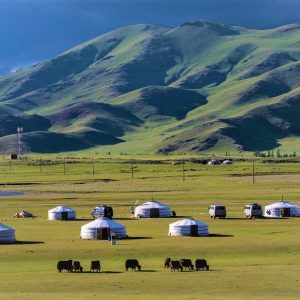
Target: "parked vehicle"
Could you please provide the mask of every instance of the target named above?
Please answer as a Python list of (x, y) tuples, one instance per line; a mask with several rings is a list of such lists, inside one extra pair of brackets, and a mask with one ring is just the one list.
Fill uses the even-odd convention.
[(113, 218), (113, 210), (111, 206), (103, 205), (101, 205), (96, 207), (91, 211), (91, 215), (93, 218), (94, 219), (101, 217), (105, 217), (111, 219)]
[(262, 206), (256, 203), (252, 204), (245, 205), (244, 210), (245, 218), (261, 218), (263, 214)]
[(223, 218), (223, 220), (226, 216), (226, 207), (223, 205), (210, 205), (208, 208), (210, 216), (210, 218)]

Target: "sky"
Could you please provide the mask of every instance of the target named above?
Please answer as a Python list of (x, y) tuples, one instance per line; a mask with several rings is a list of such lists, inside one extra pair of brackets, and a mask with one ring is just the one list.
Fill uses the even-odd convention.
[(202, 19), (224, 23), (230, 25), (238, 25), (253, 28), (270, 28), (290, 23), (300, 23), (300, 0), (0, 0), (0, 74), (5, 74), (13, 71), (21, 67), (28, 66), (55, 56), (78, 44), (119, 27), (141, 23), (148, 23), (172, 27), (179, 25), (187, 21)]

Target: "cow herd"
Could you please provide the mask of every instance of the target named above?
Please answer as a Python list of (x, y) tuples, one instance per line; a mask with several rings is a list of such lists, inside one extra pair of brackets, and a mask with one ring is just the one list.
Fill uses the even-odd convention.
[[(180, 271), (187, 270), (192, 271), (196, 268), (196, 271), (205, 270), (209, 271), (209, 266), (205, 259), (195, 259), (195, 265), (193, 265), (191, 259), (187, 259), (173, 260), (170, 258), (166, 258), (164, 264), (164, 268), (169, 268), (173, 271)], [(59, 261), (57, 264), (57, 268), (58, 272), (62, 272), (64, 269), (68, 272), (83, 272), (83, 268), (79, 261), (68, 260), (66, 261)], [(125, 270), (128, 271), (128, 269), (136, 270), (141, 271), (141, 266), (137, 259), (127, 259), (125, 262)], [(101, 272), (101, 264), (99, 260), (91, 261), (90, 268), (90, 272)]]
[(164, 267), (166, 268), (170, 268), (172, 272), (173, 271), (177, 271), (175, 270), (182, 271), (185, 269), (189, 269), (187, 270), (192, 271), (195, 269), (197, 270), (195, 271), (205, 270), (206, 268), (207, 272), (209, 270), (209, 266), (206, 261), (205, 259), (196, 259), (195, 262), (195, 267), (192, 263), (192, 261), (191, 259), (187, 259), (173, 260), (170, 258), (166, 258), (165, 260)]

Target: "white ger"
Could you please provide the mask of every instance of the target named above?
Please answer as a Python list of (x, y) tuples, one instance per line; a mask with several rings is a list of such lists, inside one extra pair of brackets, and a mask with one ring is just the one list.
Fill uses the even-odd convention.
[(76, 218), (76, 214), (75, 210), (67, 206), (59, 206), (52, 209), (48, 210), (48, 219), (51, 220), (75, 220)]
[(300, 207), (296, 205), (286, 201), (280, 201), (282, 202), (278, 202), (265, 206), (265, 210), (264, 215), (266, 217), (274, 218), (287, 217), (299, 217), (300, 215)]
[(208, 225), (205, 223), (199, 220), (191, 219), (193, 218), (190, 218), (181, 220), (178, 221), (170, 224), (169, 227), (169, 233), (167, 233), (171, 236), (208, 236), (209, 234), (208, 229)]
[(14, 243), (16, 242), (15, 235), (15, 229), (4, 224), (0, 223), (0, 245), (1, 243), (3, 244), (10, 243)]
[(116, 239), (122, 239), (127, 237), (126, 230), (125, 226), (110, 219), (105, 217), (102, 217), (82, 226), (81, 228), (81, 232), (80, 237), (83, 239), (90, 239), (107, 240), (113, 235), (114, 235)]
[(135, 218), (160, 218), (171, 217), (172, 215), (171, 208), (168, 206), (160, 202), (156, 201), (149, 201), (135, 208), (134, 213)]

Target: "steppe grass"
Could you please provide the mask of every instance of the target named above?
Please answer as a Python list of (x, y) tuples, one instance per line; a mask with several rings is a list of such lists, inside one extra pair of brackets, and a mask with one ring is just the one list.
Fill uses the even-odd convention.
[[(252, 176), (252, 164), (248, 162), (235, 163), (231, 166), (209, 166), (187, 162), (184, 166), (184, 174), (182, 164), (172, 164), (172, 159), (167, 157), (165, 161), (135, 157), (133, 166), (130, 158), (100, 158), (92, 160), (88, 158), (41, 158), (43, 160), (13, 161), (11, 165), (8, 160), (0, 161), (0, 190), (21, 191), (25, 195), (0, 198), (0, 222), (16, 228), (17, 244), (0, 246), (0, 299), (19, 298), (26, 299), (91, 299), (108, 297), (112, 299), (274, 299), (297, 299), (299, 295), (300, 259), (299, 218), (246, 220), (243, 215), (243, 204), (255, 202), (266, 205), (283, 198), (299, 205), (300, 163), (255, 162), (255, 185)], [(115, 247), (107, 241), (84, 241), (79, 238), (81, 226), (91, 221), (90, 210), (100, 203), (113, 205), (116, 221), (125, 225), (130, 239), (119, 241)], [(138, 199), (139, 204), (152, 198), (170, 205), (177, 213), (177, 218), (132, 220), (130, 209)], [(214, 236), (197, 238), (168, 236), (168, 224), (187, 216), (196, 218), (208, 223), (210, 232)], [(211, 267), (211, 272), (173, 272), (163, 267), (165, 257), (179, 258), (206, 258)], [(102, 274), (56, 272), (56, 261), (66, 259), (80, 260), (84, 270), (88, 272), (90, 260), (100, 259), (102, 263)], [(68, 205), (76, 209), (78, 220), (65, 222), (47, 220), (47, 210), (61, 204)], [(224, 220), (210, 220), (207, 211), (208, 204), (222, 203), (227, 206), (228, 218)], [(142, 266), (142, 272), (124, 271), (125, 258), (137, 258)], [(37, 218), (25, 220), (15, 219), (11, 215), (23, 209), (32, 212)]]

